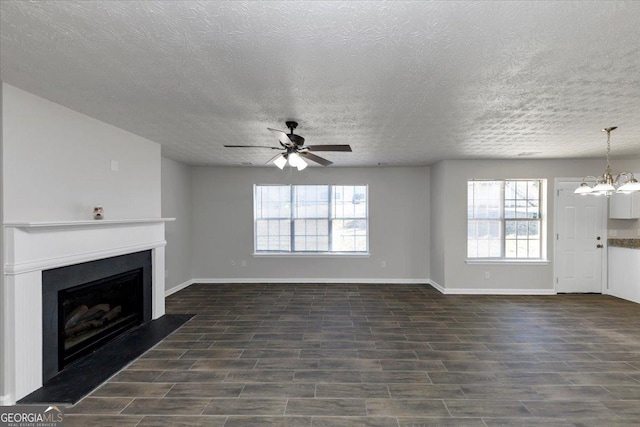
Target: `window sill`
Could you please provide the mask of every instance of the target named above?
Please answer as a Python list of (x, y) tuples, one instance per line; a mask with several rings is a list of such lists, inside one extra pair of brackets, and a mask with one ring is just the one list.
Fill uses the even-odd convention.
[(371, 253), (359, 253), (337, 252), (330, 253), (326, 252), (295, 253), (287, 252), (276, 252), (272, 253), (254, 253), (251, 255), (255, 258), (369, 258)]
[(550, 260), (543, 259), (537, 260), (525, 259), (527, 260), (507, 259), (467, 259), (466, 263), (470, 265), (489, 265), (493, 264), (506, 265), (530, 265), (541, 266), (550, 264)]

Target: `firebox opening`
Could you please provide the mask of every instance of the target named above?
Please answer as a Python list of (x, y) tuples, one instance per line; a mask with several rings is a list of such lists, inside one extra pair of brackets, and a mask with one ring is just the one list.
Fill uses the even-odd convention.
[(74, 361), (90, 353), (95, 349), (114, 339), (122, 333), (143, 323), (143, 288), (142, 283), (143, 273), (142, 268), (119, 274), (78, 286), (59, 291), (58, 300), (58, 370), (60, 371)]
[[(116, 338), (150, 321), (152, 317), (153, 278), (152, 273), (152, 250), (147, 250), (42, 271), (42, 350), (43, 384), (46, 384), (71, 364), (80, 363), (100, 348), (108, 347)], [(99, 365), (94, 369), (102, 369)]]

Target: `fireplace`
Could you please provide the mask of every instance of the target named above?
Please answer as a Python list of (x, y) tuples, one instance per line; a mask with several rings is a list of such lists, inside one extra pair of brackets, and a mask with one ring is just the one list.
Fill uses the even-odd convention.
[(151, 319), (151, 251), (140, 252), (43, 271), (42, 275), (43, 309), (43, 383), (56, 375), (69, 365), (87, 355), (129, 330)]
[[(8, 309), (0, 326), (0, 333), (3, 337), (3, 362), (0, 367), (0, 405), (10, 405), (42, 387), (45, 381), (60, 372), (59, 376), (72, 371), (96, 354), (76, 360), (59, 372), (58, 331), (58, 292), (142, 268), (143, 272), (143, 320), (144, 324), (126, 333), (131, 334), (150, 324), (146, 319), (158, 319), (164, 315), (164, 283), (165, 273), (164, 250), (164, 225), (172, 218), (141, 218), (137, 219), (49, 221), (41, 222), (21, 221), (5, 223), (4, 280), (3, 303)], [(68, 280), (74, 270), (65, 270), (69, 266), (86, 266), (94, 261), (100, 262), (93, 271), (80, 269), (79, 279)], [(140, 257), (147, 258), (140, 265), (121, 260), (128, 254), (136, 254), (133, 259)], [(116, 259), (112, 266), (99, 261)], [(55, 277), (53, 281), (44, 285), (47, 278)]]

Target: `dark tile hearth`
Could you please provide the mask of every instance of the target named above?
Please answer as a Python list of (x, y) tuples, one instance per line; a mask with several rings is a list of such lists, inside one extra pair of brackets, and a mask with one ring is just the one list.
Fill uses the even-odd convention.
[[(194, 315), (174, 314), (166, 314), (158, 319), (139, 326), (129, 331), (88, 356), (72, 364), (57, 375), (49, 380), (39, 389), (21, 399), (18, 403), (23, 404), (55, 403), (62, 404), (74, 404), (135, 359), (157, 344), (189, 320)], [(140, 391), (141, 396), (145, 391)]]
[(340, 284), (261, 284), (215, 285), (195, 284), (167, 298), (167, 313), (197, 313), (190, 320), (81, 401), (66, 409), (65, 426), (107, 425), (128, 426), (198, 426), (385, 427), (434, 426), (637, 426), (640, 409), (640, 305), (603, 295), (520, 296), (479, 296), (443, 295), (426, 285)]

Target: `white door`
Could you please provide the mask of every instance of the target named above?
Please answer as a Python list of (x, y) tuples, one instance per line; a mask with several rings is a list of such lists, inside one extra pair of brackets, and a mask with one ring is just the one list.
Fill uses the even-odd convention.
[(556, 291), (564, 293), (602, 293), (604, 280), (603, 276), (606, 257), (606, 214), (607, 200), (605, 196), (575, 195), (573, 192), (580, 183), (572, 182), (557, 182), (556, 187), (556, 200), (555, 249), (554, 253), (556, 281)]

